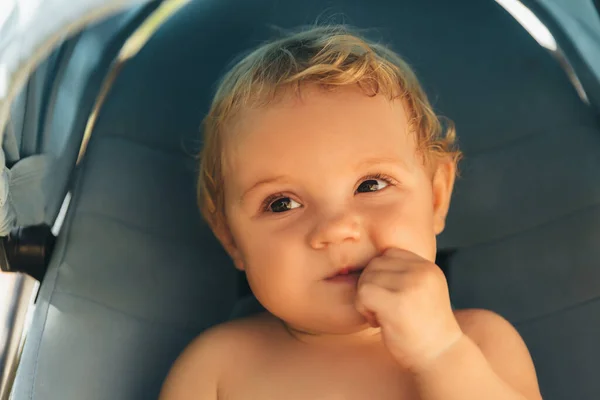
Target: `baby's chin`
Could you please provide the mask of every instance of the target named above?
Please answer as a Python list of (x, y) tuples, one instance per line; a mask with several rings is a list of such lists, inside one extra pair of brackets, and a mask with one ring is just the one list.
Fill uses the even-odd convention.
[(289, 324), (284, 321), (284, 324), (289, 334), (299, 341), (309, 344), (333, 346), (333, 347), (351, 345), (369, 346), (381, 344), (381, 329), (372, 327), (365, 323), (360, 325), (348, 326), (336, 325), (330, 324), (326, 326), (319, 324), (319, 326), (304, 327), (300, 325)]
[(288, 327), (307, 334), (318, 335), (355, 335), (371, 328), (366, 320), (353, 306), (349, 306), (334, 310), (320, 310), (320, 312), (310, 315), (295, 318), (291, 316), (280, 318)]

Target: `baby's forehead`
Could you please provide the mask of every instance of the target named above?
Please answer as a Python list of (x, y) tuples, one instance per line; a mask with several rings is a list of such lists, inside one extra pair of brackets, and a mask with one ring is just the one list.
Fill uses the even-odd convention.
[(383, 95), (368, 96), (358, 85), (334, 88), (322, 88), (312, 84), (296, 91), (286, 90), (270, 101), (257, 102), (249, 106), (239, 108), (227, 124), (227, 129), (223, 129), (224, 143), (229, 146), (242, 145), (245, 141), (264, 140), (267, 135), (279, 136), (291, 131), (300, 134), (314, 131), (325, 132), (343, 128), (348, 134), (348, 139), (360, 129), (365, 133), (377, 129), (394, 130), (405, 137), (409, 129), (406, 108), (401, 99), (390, 99)]
[(318, 91), (305, 93), (300, 97), (290, 97), (263, 107), (244, 110), (239, 113), (236, 122), (230, 126), (223, 148), (225, 174), (235, 174), (252, 181), (253, 174), (263, 175), (276, 170), (299, 174), (317, 169), (328, 170), (375, 159), (395, 160), (410, 165), (414, 162), (416, 150), (414, 136), (409, 131), (406, 114), (400, 101), (391, 101), (383, 97), (370, 97), (358, 90)]

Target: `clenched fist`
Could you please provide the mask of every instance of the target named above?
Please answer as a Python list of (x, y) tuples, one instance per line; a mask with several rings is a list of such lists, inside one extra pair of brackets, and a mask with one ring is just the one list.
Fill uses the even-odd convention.
[(437, 358), (461, 339), (463, 334), (453, 312), (450, 301), (447, 283), (444, 274), (437, 265), (409, 251), (397, 249), (388, 249), (380, 256), (373, 259), (362, 273), (358, 282), (356, 304), (357, 310), (364, 315), (371, 325), (381, 327), (384, 344), (401, 366), (408, 370), (418, 370)]

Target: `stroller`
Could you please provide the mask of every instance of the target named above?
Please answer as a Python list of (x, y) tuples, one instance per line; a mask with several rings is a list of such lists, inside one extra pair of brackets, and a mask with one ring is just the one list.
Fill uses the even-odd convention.
[(0, 186), (0, 318), (0, 400), (143, 400), (156, 398), (170, 366), (184, 347), (207, 327), (258, 310), (242, 274), (238, 273), (198, 213), (195, 195), (199, 127), (219, 78), (235, 56), (284, 30), (329, 18), (368, 30), (366, 35), (389, 45), (407, 59), (421, 79), (437, 112), (455, 120), (464, 158), (445, 232), (439, 237), (437, 262), (447, 276), (455, 308), (486, 308), (499, 313), (516, 326), (532, 353), (544, 400), (600, 399), (600, 259), (600, 124), (600, 17), (594, 0), (369, 0), (233, 0), (3, 1), (0, 10), (0, 128), (4, 166)]

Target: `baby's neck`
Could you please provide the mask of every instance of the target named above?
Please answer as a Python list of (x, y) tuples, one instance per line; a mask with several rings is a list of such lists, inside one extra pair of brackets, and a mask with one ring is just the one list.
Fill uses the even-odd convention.
[(300, 327), (294, 326), (283, 321), (281, 321), (285, 329), (292, 338), (302, 343), (311, 344), (333, 346), (362, 345), (369, 345), (381, 342), (381, 328), (374, 328), (367, 325), (363, 328), (355, 332), (342, 334), (322, 332), (310, 331)]

